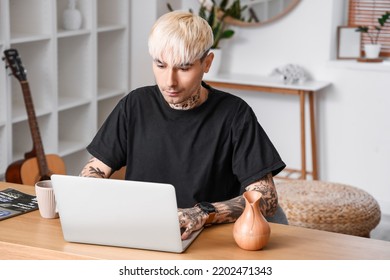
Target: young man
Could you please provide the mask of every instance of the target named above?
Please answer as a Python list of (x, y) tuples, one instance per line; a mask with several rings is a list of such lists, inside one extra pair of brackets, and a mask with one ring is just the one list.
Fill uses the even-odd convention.
[[(87, 176), (109, 178), (114, 171), (126, 166), (126, 180), (134, 180), (167, 183), (175, 186), (179, 209), (178, 214), (181, 226), (186, 229), (181, 238), (186, 239), (192, 232), (207, 224), (233, 222), (241, 215), (245, 203), (242, 194), (245, 190), (255, 190), (264, 194), (260, 205), (263, 216), (270, 217), (274, 215), (278, 207), (277, 195), (272, 177), (282, 170), (285, 165), (274, 147), (258, 122), (251, 108), (241, 99), (233, 95), (214, 89), (202, 82), (203, 75), (209, 71), (213, 58), (213, 53), (209, 51), (213, 41), (212, 31), (207, 22), (200, 17), (187, 12), (176, 11), (163, 15), (153, 26), (149, 39), (149, 51), (153, 61), (153, 69), (157, 85), (140, 88), (133, 91), (121, 100), (103, 125), (87, 149), (93, 157), (86, 165), (80, 175)], [(282, 219), (276, 222), (286, 222)]]

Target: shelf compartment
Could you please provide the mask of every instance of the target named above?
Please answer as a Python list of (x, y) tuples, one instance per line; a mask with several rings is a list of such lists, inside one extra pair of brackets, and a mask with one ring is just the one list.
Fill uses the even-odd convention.
[(40, 35), (22, 34), (15, 34), (11, 39), (11, 44), (28, 43), (32, 42), (45, 41), (50, 40), (50, 36), (48, 35)]
[[(33, 147), (33, 143), (30, 129), (29, 125), (27, 121), (22, 121), (24, 122), (19, 122), (12, 125), (12, 139), (14, 139), (13, 144), (12, 151), (13, 161), (25, 158), (24, 157), (24, 154), (31, 151)], [(55, 125), (54, 124), (54, 119), (52, 114), (43, 116), (37, 118), (40, 134), (45, 153), (48, 154), (52, 153), (56, 153), (55, 137), (55, 133), (53, 133)]]
[(108, 116), (112, 111), (117, 104), (123, 96), (124, 95), (119, 95), (121, 96), (116, 96), (108, 99), (100, 100), (98, 103), (98, 127), (102, 127), (101, 126)]
[[(4, 63), (0, 68), (0, 126), (5, 125), (7, 116), (6, 114), (7, 112), (8, 102), (6, 96), (7, 89), (6, 78), (7, 72), (10, 73), (12, 72), (6, 70), (4, 66), (6, 65)], [(0, 44), (0, 55), (2, 55), (4, 50)], [(1, 173), (1, 168), (0, 171)]]
[(92, 85), (93, 74), (92, 64), (93, 66), (91, 51), (91, 35), (84, 35), (82, 36), (60, 38), (58, 41), (58, 100), (60, 108), (65, 108), (75, 103), (80, 105), (80, 100), (84, 101), (92, 99)]
[[(13, 116), (12, 121), (13, 124), (25, 121), (29, 120), (28, 119), (26, 111), (26, 109), (21, 106), (19, 107), (17, 107), (17, 109), (13, 111), (14, 118)], [(36, 117), (38, 118), (45, 115), (49, 114), (53, 111), (46, 109), (44, 111), (42, 110), (34, 110), (35, 112)]]
[(97, 48), (98, 54), (97, 56), (98, 60), (98, 94), (103, 94), (107, 92), (125, 92), (127, 87), (128, 71), (127, 62), (124, 58), (128, 50), (124, 41), (126, 40), (125, 31), (114, 31), (110, 32), (98, 33), (98, 44)]
[(82, 98), (76, 99), (73, 97), (62, 97), (61, 100), (61, 105), (58, 107), (60, 112), (61, 111), (62, 111), (70, 109), (76, 107), (89, 104), (90, 102), (91, 104), (91, 99), (89, 98)]
[[(80, 32), (84, 33), (86, 32), (90, 32), (90, 31), (92, 27), (92, 16), (91, 1), (93, 0), (77, 0), (76, 3), (76, 9), (77, 9), (81, 12), (82, 18), (82, 24), (80, 30), (74, 31), (72, 31), (64, 30), (63, 25), (63, 14), (66, 9), (67, 9), (68, 5), (68, 0), (57, 0), (57, 32), (61, 34), (70, 34)], [(111, 1), (106, 1), (109, 2)]]
[[(5, 21), (7, 21), (7, 17), (6, 16), (5, 11), (7, 8), (2, 5), (4, 5), (4, 1), (0, 1), (0, 49), (1, 51), (1, 47), (4, 43), (5, 38), (4, 29), (2, 26), (6, 26)], [(1, 173), (1, 168), (0, 171)]]
[(100, 25), (102, 26), (98, 26), (97, 31), (100, 33), (106, 32), (115, 31), (125, 30), (126, 27), (123, 25)]
[(97, 23), (98, 29), (103, 28), (109, 26), (127, 26), (128, 16), (127, 17), (128, 5), (129, 5), (128, 1), (118, 0), (113, 0), (109, 1), (103, 0), (97, 0)]
[(57, 38), (73, 37), (74, 36), (87, 35), (91, 34), (91, 31), (89, 30), (85, 30), (86, 29), (82, 30), (76, 30), (72, 31), (64, 30), (59, 30), (57, 34)]
[(85, 149), (86, 146), (92, 139), (96, 130), (94, 125), (91, 125), (91, 119), (93, 119), (93, 112), (92, 105), (88, 104), (90, 105), (85, 105), (74, 108), (68, 110), (60, 111), (58, 115), (58, 130), (59, 150), (59, 154), (63, 156), (73, 153), (80, 150)]
[(52, 26), (51, 22), (53, 22), (52, 16), (52, 8), (53, 2), (50, 0), (31, 0), (27, 1), (23, 0), (13, 0), (9, 1), (10, 19), (10, 26), (11, 40), (14, 40), (24, 38), (28, 41), (33, 37), (36, 36), (40, 37), (45, 36), (50, 36)]
[(103, 100), (118, 96), (122, 97), (127, 93), (121, 90), (116, 90), (101, 88), (99, 88), (98, 91), (98, 101)]
[[(24, 43), (12, 45), (11, 47), (17, 49), (21, 58), (23, 65), (27, 72), (27, 80), (29, 84), (30, 90), (36, 115), (42, 115), (51, 111), (53, 107), (55, 95), (55, 91), (52, 62), (50, 58), (52, 54), (49, 40), (42, 42)], [(12, 121), (16, 122), (27, 119), (27, 114), (20, 82), (14, 77), (9, 77), (11, 80), (11, 92), (12, 114)]]
[(4, 144), (7, 143), (6, 134), (5, 132), (6, 128), (0, 124), (0, 143), (2, 143), (2, 145), (0, 145), (0, 178), (3, 177), (4, 174), (3, 173), (6, 169), (8, 164), (7, 163), (7, 158), (8, 158), (6, 149), (7, 145)]
[(66, 172), (68, 175), (72, 175), (77, 176), (79, 175), (82, 169), (91, 157), (88, 152), (84, 149), (75, 152), (62, 157), (65, 163), (66, 168)]

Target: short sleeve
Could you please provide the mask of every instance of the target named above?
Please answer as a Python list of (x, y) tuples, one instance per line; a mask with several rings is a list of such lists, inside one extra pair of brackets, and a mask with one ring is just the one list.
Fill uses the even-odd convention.
[(127, 146), (127, 130), (128, 120), (125, 108), (125, 105), (128, 98), (127, 96), (119, 102), (98, 131), (91, 143), (87, 147), (88, 152), (115, 170), (117, 170), (126, 164)]
[(241, 184), (241, 189), (260, 179), (269, 173), (276, 175), (286, 166), (264, 130), (259, 123), (252, 109), (244, 102), (237, 108), (234, 119), (232, 128), (233, 150), (233, 171)]

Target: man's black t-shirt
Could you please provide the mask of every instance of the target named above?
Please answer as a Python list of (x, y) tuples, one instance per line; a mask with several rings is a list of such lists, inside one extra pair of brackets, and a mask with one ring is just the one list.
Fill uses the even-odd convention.
[(283, 169), (285, 165), (268, 137), (258, 122), (253, 110), (239, 97), (217, 90), (203, 84), (209, 91), (208, 99), (201, 106), (185, 111), (172, 109), (165, 101), (157, 86), (144, 87), (133, 91), (121, 100), (100, 129), (87, 149), (94, 156), (115, 170), (127, 165), (126, 179), (131, 180), (168, 183), (175, 187), (179, 208), (190, 207), (201, 201), (215, 202), (227, 200), (237, 196), (244, 192), (246, 186), (261, 178), (271, 171), (274, 176)]

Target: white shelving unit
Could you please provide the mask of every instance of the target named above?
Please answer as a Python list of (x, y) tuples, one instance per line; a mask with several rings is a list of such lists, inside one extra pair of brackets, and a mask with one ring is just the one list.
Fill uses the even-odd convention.
[[(73, 31), (64, 30), (62, 26), (62, 15), (67, 6), (67, 0), (0, 0), (0, 50), (2, 55), (5, 49), (14, 48), (18, 50), (27, 73), (27, 79), (30, 87), (43, 144), (46, 154), (52, 153), (60, 155), (65, 161), (67, 173), (77, 175), (89, 157), (85, 148), (116, 103), (129, 91), (129, 29), (130, 6), (129, 1), (117, 0), (77, 0), (76, 8), (80, 10), (83, 20), (81, 29)], [(26, 110), (20, 85), (16, 78), (8, 76), (4, 62), (0, 69), (0, 179), (4, 178), (5, 170), (10, 163), (23, 158), (25, 153), (32, 149), (32, 143)]]

